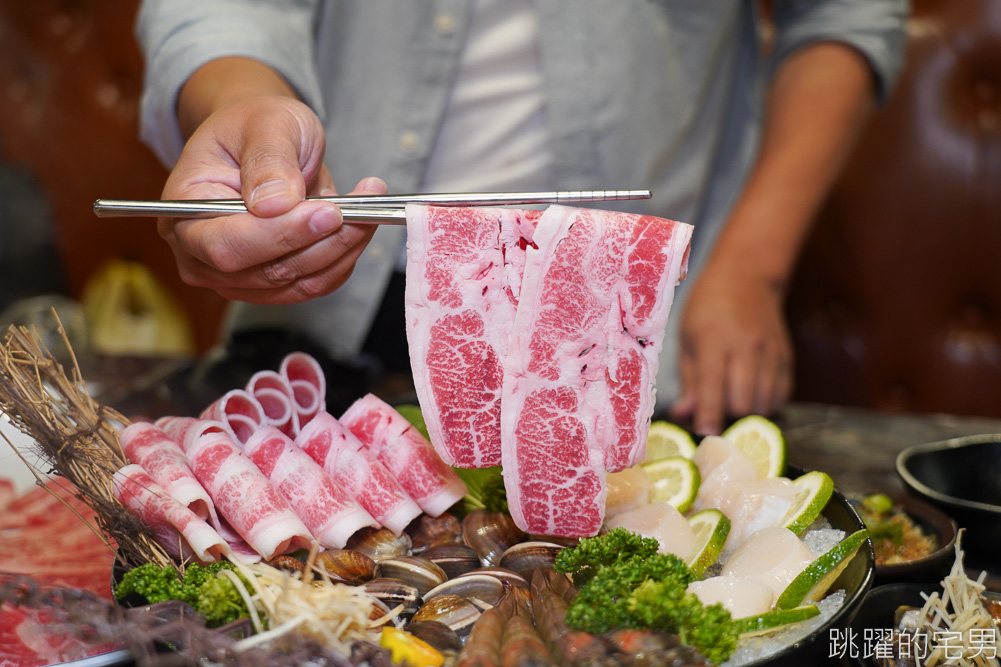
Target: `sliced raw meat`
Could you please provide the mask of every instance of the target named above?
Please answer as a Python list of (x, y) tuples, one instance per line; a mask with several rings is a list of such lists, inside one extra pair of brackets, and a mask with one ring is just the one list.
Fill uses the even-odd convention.
[(305, 426), (294, 442), (312, 458), (343, 488), (353, 497), (383, 526), (399, 535), (414, 518), (421, 514), (421, 508), (409, 495), (388, 469), (343, 425), (327, 412), (320, 412)]
[(161, 428), (186, 453), (194, 441), (201, 435), (208, 432), (226, 433), (232, 436), (231, 429), (221, 422), (191, 417), (167, 416), (156, 420), (155, 424)]
[(322, 467), (274, 426), (265, 426), (258, 430), (245, 444), (244, 453), (261, 470), (286, 498), (320, 545), (326, 548), (342, 548), (350, 537), (363, 526), (378, 526), (377, 522), (358, 502), (332, 479)]
[(254, 396), (242, 389), (235, 389), (229, 391), (203, 411), (199, 418), (219, 422), (225, 425), (230, 431), (237, 443), (243, 444), (264, 422), (266, 418), (263, 408)]
[(325, 409), (326, 401), (326, 381), (322, 368), (316, 359), (310, 355), (303, 352), (293, 352), (285, 357), (280, 366), (280, 374), (286, 378), (293, 390), (294, 405), (296, 409), (299, 429), (303, 428), (314, 416)]
[(187, 507), (169, 495), (164, 488), (153, 479), (143, 467), (137, 464), (129, 464), (117, 471), (111, 480), (115, 497), (138, 518), (153, 534), (162, 547), (170, 554), (182, 560), (188, 559), (192, 554), (200, 561), (205, 562), (218, 561), (229, 550), (224, 539), (203, 518), (198, 516)]
[(467, 494), (467, 488), (452, 468), (445, 463), (432, 446), (411, 423), (388, 404), (371, 393), (352, 403), (340, 420), (396, 478), (407, 492), (427, 514), (437, 517)]
[(128, 461), (141, 466), (157, 483), (171, 497), (203, 519), (209, 520), (216, 511), (209, 495), (197, 480), (189, 465), (183, 450), (164, 430), (154, 424), (146, 422), (134, 422), (119, 432), (120, 443)]
[(411, 205), (406, 208), (408, 226), (406, 300), (407, 335), (417, 395), (424, 414), (431, 442), (446, 463), (459, 467), (477, 468), (501, 465), (500, 406), (503, 369), (525, 261), (525, 248), (530, 244), (539, 212), (494, 208), (437, 207)]
[(512, 515), (522, 529), (535, 534), (574, 536), (594, 535), (601, 528), (605, 498), (604, 471), (627, 468), (642, 457), (655, 398), (654, 379), (674, 289), (686, 270), (691, 226), (655, 217), (553, 206), (539, 219), (533, 240), (536, 246), (528, 249), (519, 303), (509, 344), (501, 406), (504, 476)]
[(265, 560), (298, 548), (309, 548), (313, 537), (287, 501), (260, 470), (243, 454), (227, 433), (209, 432), (200, 436), (187, 452), (190, 465), (196, 476), (209, 493), (219, 513), (252, 548)]
[(252, 376), (247, 385), (246, 390), (258, 400), (262, 407), (268, 423), (272, 424), (288, 436), (293, 438), (298, 433), (299, 423), (292, 386), (284, 376), (274, 371), (264, 370), (256, 373)]

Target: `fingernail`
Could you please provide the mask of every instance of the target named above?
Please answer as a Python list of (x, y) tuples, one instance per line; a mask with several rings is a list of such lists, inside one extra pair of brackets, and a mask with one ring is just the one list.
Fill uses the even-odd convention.
[(319, 209), (312, 214), (309, 221), (309, 225), (311, 230), (318, 235), (324, 236), (330, 233), (336, 229), (341, 225), (341, 215), (337, 208), (329, 207), (325, 207)]
[(284, 195), (292, 191), (285, 181), (276, 179), (264, 183), (254, 189), (251, 195), (251, 203), (255, 206), (269, 199)]
[(379, 193), (384, 193), (388, 192), (388, 187), (384, 180), (377, 177), (369, 177), (364, 179), (360, 189), (367, 191), (371, 191)]

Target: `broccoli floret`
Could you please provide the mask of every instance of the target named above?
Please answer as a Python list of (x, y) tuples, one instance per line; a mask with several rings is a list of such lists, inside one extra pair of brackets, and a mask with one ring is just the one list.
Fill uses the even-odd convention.
[(681, 642), (699, 650), (705, 658), (714, 664), (718, 664), (728, 659), (735, 649), (739, 632), (730, 614), (721, 604), (705, 605), (693, 594), (685, 592), (685, 588), (671, 581), (659, 581), (648, 579), (638, 586), (629, 597), (626, 604), (636, 627), (664, 630), (678, 634)]
[(630, 597), (636, 588), (648, 580), (666, 583), (683, 591), (695, 576), (682, 560), (673, 554), (647, 553), (641, 548), (641, 552), (595, 569), (595, 573), (581, 589), (566, 612), (566, 623), (577, 629), (596, 634), (619, 628), (648, 628), (657, 626), (644, 621), (637, 611), (629, 606)]
[[(694, 594), (685, 593), (687, 585), (697, 578), (683, 561), (675, 555), (656, 553), (657, 541), (652, 539), (654, 553), (649, 553), (650, 543), (628, 538), (628, 534), (620, 535), (605, 543), (581, 543), (584, 549), (563, 559), (557, 558), (557, 570), (565, 572), (576, 572), (575, 568), (594, 571), (593, 576), (583, 585), (567, 610), (565, 620), (568, 626), (594, 634), (622, 628), (659, 630), (678, 634), (682, 642), (699, 650), (707, 659), (716, 664), (724, 661), (733, 653), (739, 632), (729, 613), (720, 605), (704, 606)], [(609, 547), (618, 544), (631, 545), (634, 553), (618, 554)]]
[(557, 572), (571, 574), (575, 585), (580, 587), (587, 583), (600, 568), (635, 557), (646, 558), (656, 554), (659, 547), (657, 540), (639, 535), (619, 526), (603, 535), (582, 539), (577, 546), (565, 549), (557, 555), (554, 566)]
[(180, 600), (189, 604), (206, 619), (207, 625), (216, 627), (250, 614), (245, 602), (230, 578), (218, 576), (221, 569), (236, 569), (230, 562), (221, 561), (203, 566), (193, 564), (186, 566), (183, 578), (174, 566), (161, 567), (152, 563), (146, 563), (127, 572), (114, 590), (116, 598), (121, 599), (133, 593), (143, 596), (150, 604), (167, 600)]

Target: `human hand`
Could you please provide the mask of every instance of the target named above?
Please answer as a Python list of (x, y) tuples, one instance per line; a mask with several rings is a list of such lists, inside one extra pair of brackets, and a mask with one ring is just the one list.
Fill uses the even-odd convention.
[[(225, 106), (208, 117), (191, 136), (163, 191), (163, 199), (243, 198), (250, 212), (205, 219), (159, 219), (158, 230), (173, 250), (181, 277), (189, 285), (211, 288), (226, 298), (263, 304), (299, 303), (334, 291), (348, 279), (356, 261), (374, 233), (374, 225), (343, 225), (340, 210), (331, 203), (304, 200), (304, 196), (337, 194), (323, 161), (325, 139), (321, 122), (307, 106), (289, 97), (260, 95)], [(386, 185), (379, 178), (364, 178), (351, 194), (386, 194)]]
[(691, 421), (693, 430), (702, 434), (720, 434), (725, 418), (754, 414), (770, 415), (788, 400), (792, 387), (792, 344), (783, 317), (781, 289), (767, 281), (747, 275), (731, 267), (723, 268), (709, 264), (693, 288), (682, 316), (680, 373), (682, 387), (679, 399), (672, 408), (672, 419), (682, 422)]

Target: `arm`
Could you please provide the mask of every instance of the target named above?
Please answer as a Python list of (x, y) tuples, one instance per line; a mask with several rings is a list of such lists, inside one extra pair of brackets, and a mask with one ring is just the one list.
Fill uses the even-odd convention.
[(681, 337), (681, 368), (682, 394), (673, 410), (676, 420), (693, 419), (694, 429), (702, 433), (719, 433), (724, 417), (751, 413), (770, 414), (788, 400), (792, 383), (792, 349), (782, 310), (786, 286), (811, 221), (837, 175), (874, 104), (873, 80), (868, 64), (857, 50), (837, 42), (819, 42), (793, 53), (778, 70), (770, 88), (761, 151), (749, 181), (692, 292), (683, 315)]
[[(187, 143), (162, 193), (165, 199), (186, 199), (243, 197), (251, 213), (201, 220), (160, 219), (159, 229), (174, 251), (182, 278), (189, 284), (211, 288), (228, 298), (260, 303), (294, 303), (326, 294), (343, 284), (375, 229), (371, 226), (343, 226), (338, 207), (321, 202), (303, 202), (306, 195), (335, 193), (334, 185), (323, 163), (325, 140), (322, 124), (313, 112), (297, 98), (291, 86), (275, 71), (254, 59), (233, 57), (209, 61), (192, 74), (178, 94), (177, 117)], [(371, 177), (360, 182), (355, 192), (385, 193), (386, 185)]]

